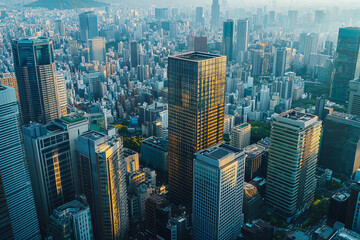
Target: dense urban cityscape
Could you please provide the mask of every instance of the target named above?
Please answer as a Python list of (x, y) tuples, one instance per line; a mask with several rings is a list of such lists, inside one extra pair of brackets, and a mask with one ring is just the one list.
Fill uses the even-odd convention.
[(360, 3), (349, 0), (335, 2), (318, 0), (299, 2), (291, 0), (254, 1), (230, 0), (167, 1), (163, 0), (0, 0), (0, 240), (44, 239), (49, 240), (191, 240), (360, 240)]

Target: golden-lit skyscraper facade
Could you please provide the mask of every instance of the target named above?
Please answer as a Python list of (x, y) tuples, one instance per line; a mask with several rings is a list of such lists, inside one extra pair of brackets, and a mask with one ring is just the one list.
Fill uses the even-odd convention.
[(211, 146), (223, 141), (224, 119), (224, 102), (226, 75), (226, 57), (217, 55), (195, 52), (169, 57), (168, 64), (168, 73), (169, 85), (168, 89), (169, 99), (169, 188), (171, 200), (175, 203), (183, 203), (190, 207), (192, 200), (192, 189), (193, 163), (194, 153), (200, 150)]

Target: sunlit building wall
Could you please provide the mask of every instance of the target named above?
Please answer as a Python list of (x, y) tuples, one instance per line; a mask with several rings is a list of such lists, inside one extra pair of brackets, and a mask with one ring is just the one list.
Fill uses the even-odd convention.
[(316, 184), (315, 174), (318, 156), (321, 131), (322, 125), (317, 116), (303, 113), (294, 110), (290, 110), (279, 115), (273, 120), (271, 132), (268, 165), (267, 176), (266, 199), (267, 205), (278, 215), (289, 221), (290, 221), (309, 206), (313, 202)]
[(191, 205), (192, 199), (192, 178), (193, 154), (199, 150), (209, 147), (223, 141), (224, 121), (224, 106), (226, 63), (226, 57), (215, 55), (195, 52), (177, 56), (169, 57), (168, 75), (169, 83), (169, 110), (169, 188), (171, 200), (177, 203), (181, 203)]

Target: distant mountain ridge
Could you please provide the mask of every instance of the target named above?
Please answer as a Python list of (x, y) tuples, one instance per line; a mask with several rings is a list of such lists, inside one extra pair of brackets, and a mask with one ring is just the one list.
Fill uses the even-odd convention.
[(62, 9), (60, 10), (66, 9), (83, 8), (100, 7), (108, 5), (107, 3), (95, 1), (96, 0), (39, 0), (37, 1), (27, 5), (27, 7), (39, 7), (51, 9)]

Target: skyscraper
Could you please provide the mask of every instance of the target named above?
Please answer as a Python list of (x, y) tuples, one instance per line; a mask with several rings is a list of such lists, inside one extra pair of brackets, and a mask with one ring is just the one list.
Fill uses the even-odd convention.
[(30, 174), (40, 226), (43, 231), (49, 222), (49, 217), (52, 213), (54, 209), (74, 199), (75, 195), (75, 175), (73, 161), (71, 154), (71, 147), (69, 141), (69, 135), (65, 126), (59, 122), (52, 122), (46, 125), (41, 125), (37, 123), (32, 123), (23, 127), (24, 142), (26, 157), (29, 167)]
[(191, 205), (192, 199), (192, 170), (193, 154), (198, 151), (223, 141), (224, 121), (224, 109), (226, 66), (226, 57), (217, 55), (194, 52), (192, 53), (169, 57), (168, 65), (169, 105), (169, 187), (171, 199), (176, 203), (183, 203)]
[(101, 133), (93, 131), (88, 131), (78, 138), (78, 156), (79, 166), (80, 188), (81, 192), (85, 195), (89, 203), (93, 222), (95, 237), (97, 239), (125, 239), (129, 227), (128, 206), (127, 201), (126, 178), (126, 163), (123, 154), (123, 143), (121, 138), (111, 137)]
[(360, 78), (357, 79), (349, 82), (349, 86), (350, 90), (348, 108), (348, 113), (354, 115), (359, 115), (360, 117)]
[(299, 112), (294, 110), (290, 110), (279, 115), (273, 120), (271, 132), (268, 164), (267, 177), (266, 197), (267, 205), (278, 215), (284, 218), (289, 222), (298, 214), (305, 210), (313, 201), (316, 186), (315, 175), (315, 171), (318, 155), (321, 130), (321, 121), (319, 121), (317, 116)]
[(57, 88), (59, 100), (59, 106), (61, 115), (63, 116), (67, 114), (67, 93), (65, 80), (64, 75), (60, 74), (57, 74), (56, 77)]
[(62, 116), (59, 100), (59, 92), (57, 88), (56, 73), (56, 68), (53, 53), (53, 43), (49, 39), (40, 37), (38, 38), (26, 38), (15, 40), (12, 43), (15, 70), (19, 91), (21, 112), (23, 119), (23, 123), (38, 122), (45, 124), (50, 122)]
[(304, 57), (303, 62), (305, 65), (309, 65), (310, 61), (310, 55), (313, 53), (317, 53), (318, 41), (318, 34), (313, 33), (309, 33), (305, 35), (304, 50)]
[(273, 73), (275, 76), (276, 77), (280, 77), (284, 75), (285, 73), (286, 65), (286, 61), (287, 53), (286, 48), (277, 48), (274, 55)]
[(88, 40), (98, 36), (99, 35), (98, 30), (97, 15), (92, 11), (88, 11), (90, 12), (85, 12), (80, 14), (79, 16), (80, 28), (80, 37), (83, 42), (87, 42)]
[(319, 166), (330, 169), (337, 173), (348, 176), (352, 175), (360, 166), (360, 117), (353, 116), (345, 113), (333, 112), (331, 115), (327, 115), (323, 123), (324, 126), (321, 144), (321, 149), (319, 161)]
[(360, 28), (340, 28), (338, 38), (337, 48), (335, 56), (334, 69), (335, 67), (335, 73), (333, 81), (331, 85), (330, 98), (332, 100), (339, 103), (346, 103), (348, 94), (349, 87), (349, 83), (351, 80), (358, 79), (360, 75), (360, 63), (359, 52), (360, 32)]
[(260, 95), (260, 109), (258, 109), (262, 112), (265, 112), (269, 110), (270, 98), (270, 91), (268, 86), (264, 84), (261, 86)]
[(196, 15), (195, 24), (198, 26), (204, 26), (205, 22), (204, 14), (203, 11), (203, 7), (196, 7)]
[(247, 51), (248, 45), (248, 20), (238, 20), (237, 23), (236, 43), (236, 56), (237, 58), (241, 51), (242, 52)]
[(288, 24), (287, 24), (289, 28), (292, 28), (296, 26), (298, 22), (298, 10), (289, 10), (288, 13)]
[(219, 26), (220, 16), (220, 9), (219, 0), (213, 0), (212, 6), (211, 9), (211, 25), (214, 29), (214, 27), (218, 27)]
[(97, 61), (101, 62), (106, 60), (105, 42), (105, 38), (101, 37), (94, 37), (94, 38), (89, 40), (90, 54), (90, 60), (93, 61)]
[(195, 240), (209, 239), (235, 239), (240, 234), (243, 221), (242, 207), (243, 203), (244, 175), (244, 159), (245, 155), (243, 151), (224, 144), (220, 144), (200, 151), (195, 154), (193, 176), (193, 236)]
[(136, 68), (138, 65), (138, 42), (136, 40), (132, 40), (131, 42), (130, 40), (130, 63), (131, 67)]
[(40, 234), (33, 193), (29, 175), (24, 156), (23, 146), (21, 140), (19, 121), (19, 111), (15, 91), (14, 89), (7, 86), (0, 85), (0, 220), (0, 239), (41, 239)]
[(57, 33), (61, 36), (65, 36), (65, 30), (64, 21), (62, 20), (56, 20), (55, 23), (55, 33)]
[(231, 131), (231, 136), (230, 145), (236, 148), (241, 149), (242, 149), (250, 144), (251, 130), (251, 125), (248, 123), (244, 123), (240, 125), (238, 125), (233, 127)]
[(230, 19), (226, 21), (225, 21), (223, 25), (223, 30), (222, 49), (222, 54), (226, 56), (227, 56), (227, 61), (231, 61), (233, 60), (234, 48), (233, 50), (234, 43), (233, 45), (234, 37), (234, 21)]

